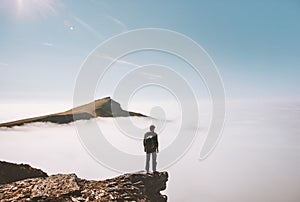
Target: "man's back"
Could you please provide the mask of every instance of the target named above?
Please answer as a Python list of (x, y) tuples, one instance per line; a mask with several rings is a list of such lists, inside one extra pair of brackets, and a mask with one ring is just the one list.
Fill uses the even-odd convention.
[(150, 131), (146, 133), (145, 132), (144, 139), (144, 146), (146, 151), (144, 152), (150, 153), (155, 152), (158, 147), (158, 143), (157, 134), (155, 132), (151, 131)]

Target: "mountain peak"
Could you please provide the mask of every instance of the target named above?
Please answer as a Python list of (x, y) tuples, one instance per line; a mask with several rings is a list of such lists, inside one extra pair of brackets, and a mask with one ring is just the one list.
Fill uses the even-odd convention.
[(78, 120), (86, 120), (91, 119), (97, 117), (127, 117), (131, 116), (148, 117), (140, 113), (127, 111), (122, 109), (120, 104), (108, 96), (94, 101), (84, 105), (82, 105), (66, 111), (53, 114), (36, 117), (19, 120), (10, 122), (2, 123), (1, 122), (0, 127), (10, 127), (23, 125), (27, 123), (40, 122), (50, 122), (59, 124), (63, 124), (72, 122)]

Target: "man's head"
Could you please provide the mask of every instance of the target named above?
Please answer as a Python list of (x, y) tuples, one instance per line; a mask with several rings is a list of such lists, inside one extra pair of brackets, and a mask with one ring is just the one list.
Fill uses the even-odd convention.
[(150, 126), (150, 131), (152, 131), (153, 132), (155, 128), (155, 126), (153, 125)]

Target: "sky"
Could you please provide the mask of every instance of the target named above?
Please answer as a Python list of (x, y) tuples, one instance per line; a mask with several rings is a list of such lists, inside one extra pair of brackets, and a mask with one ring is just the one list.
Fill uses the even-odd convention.
[[(210, 56), (216, 65), (223, 81), (227, 99), (245, 99), (296, 100), (300, 98), (299, 78), (300, 68), (300, 22), (300, 2), (295, 0), (285, 1), (252, 1), (244, 2), (231, 0), (225, 1), (192, 1), (186, 2), (169, 0), (165, 1), (108, 1), (34, 0), (0, 0), (0, 93), (2, 102), (22, 102), (34, 100), (45, 100), (52, 101), (72, 99), (76, 79), (83, 63), (90, 53), (100, 44), (111, 37), (131, 30), (143, 28), (157, 28), (168, 29), (185, 35), (199, 44)], [(143, 57), (139, 54), (128, 58), (143, 64), (151, 63), (151, 57), (161, 61), (168, 58), (155, 53), (151, 53)], [(110, 90), (95, 93), (98, 97), (110, 95)], [(120, 66), (131, 65), (120, 62), (116, 68), (117, 73)], [(119, 72), (116, 76), (122, 76)]]
[[(0, 122), (32, 117), (53, 112), (59, 112), (72, 106), (75, 85), (83, 65), (88, 57), (99, 45), (112, 37), (142, 28), (157, 28), (170, 30), (185, 35), (200, 45), (209, 55), (217, 67), (223, 82), (227, 101), (226, 108), (226, 121), (216, 148), (209, 158), (199, 163), (198, 158), (208, 130), (211, 126), (210, 117), (213, 111), (210, 105), (200, 105), (198, 111), (200, 127), (190, 124), (182, 134), (197, 129), (198, 135), (186, 156), (169, 169), (171, 175), (167, 191), (171, 201), (197, 195), (204, 201), (250, 201), (299, 201), (299, 119), (299, 103), (289, 103), (283, 102), (267, 105), (260, 100), (275, 101), (300, 101), (300, 70), (300, 0), (254, 0), (250, 1), (228, 0), (224, 1), (214, 0), (207, 1), (197, 0), (184, 1), (174, 0), (135, 1), (131, 0), (114, 1), (108, 0), (0, 0)], [(0, 130), (0, 147), (1, 159), (13, 162), (28, 163), (51, 174), (62, 172), (68, 173), (75, 172), (78, 176), (94, 179), (104, 178), (113, 174), (93, 160), (79, 139), (74, 125), (36, 124)], [(157, 51), (141, 51), (125, 56), (114, 63), (100, 80), (95, 91), (95, 98), (113, 95), (116, 86), (123, 82), (128, 73), (141, 66), (155, 63), (172, 68), (183, 78), (199, 99), (210, 97), (205, 84), (180, 58)], [(139, 105), (130, 103), (126, 109), (152, 115), (156, 113), (168, 117), (179, 117), (184, 111), (188, 112), (193, 122), (196, 110), (183, 100), (179, 100), (174, 104), (167, 100), (176, 100), (175, 89), (162, 88), (158, 85), (139, 86), (132, 94), (130, 99), (141, 101)], [(110, 132), (113, 126), (110, 119), (97, 119), (113, 138), (119, 133)], [(176, 127), (157, 128), (176, 136), (180, 132)], [(161, 137), (162, 148), (172, 141), (166, 137)], [(192, 182), (198, 183), (188, 190), (181, 186)], [(161, 78), (158, 74), (146, 74), (151, 79)], [(191, 171), (180, 175), (175, 175), (185, 169)], [(141, 98), (146, 98), (150, 104), (146, 105)], [(135, 149), (142, 154), (139, 144)], [(260, 102), (247, 104), (253, 100)], [(120, 160), (119, 156), (110, 159)], [(237, 104), (231, 100), (242, 101)], [(169, 81), (172, 85), (178, 81)], [(159, 104), (161, 109), (152, 103)], [(116, 100), (124, 106), (121, 100)], [(187, 88), (179, 87), (183, 91)], [(116, 142), (126, 146), (123, 142)]]

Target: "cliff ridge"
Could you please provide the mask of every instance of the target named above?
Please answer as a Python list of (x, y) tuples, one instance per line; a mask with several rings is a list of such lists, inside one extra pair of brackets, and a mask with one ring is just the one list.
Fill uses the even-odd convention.
[(140, 172), (124, 174), (113, 178), (99, 181), (95, 180), (88, 180), (79, 178), (74, 174), (59, 174), (48, 176), (36, 177), (32, 177), (17, 181), (0, 185), (0, 201), (12, 202), (13, 201), (38, 201), (36, 202), (49, 201), (65, 202), (74, 201), (96, 201), (100, 202), (109, 201), (125, 201), (148, 202), (167, 202), (167, 196), (160, 193), (162, 191), (166, 189), (166, 183), (168, 180), (168, 173), (164, 172), (148, 173), (141, 171)]

